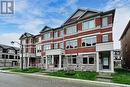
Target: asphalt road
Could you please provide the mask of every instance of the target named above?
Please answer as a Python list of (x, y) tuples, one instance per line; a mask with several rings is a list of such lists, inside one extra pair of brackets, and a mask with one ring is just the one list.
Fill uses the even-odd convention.
[(30, 76), (26, 75), (10, 74), (4, 73), (0, 73), (0, 87), (111, 87), (113, 86), (105, 85), (95, 84), (83, 82), (77, 81), (66, 80), (58, 79), (50, 78), (46, 77)]

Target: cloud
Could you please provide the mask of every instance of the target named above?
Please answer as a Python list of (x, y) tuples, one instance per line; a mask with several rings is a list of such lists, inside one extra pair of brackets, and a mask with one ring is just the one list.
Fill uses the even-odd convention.
[(104, 6), (103, 10), (109, 10), (115, 8), (116, 8), (115, 17), (114, 21), (113, 30), (114, 43), (114, 47), (115, 49), (119, 49), (120, 48), (120, 44), (119, 39), (127, 24), (130, 19), (130, 9), (129, 11), (130, 7), (129, 3), (130, 5), (130, 0), (108, 0), (108, 3), (107, 1), (105, 8)]
[[(15, 41), (19, 42), (19, 38), (17, 37), (20, 37), (21, 34), (17, 33), (4, 33), (0, 35), (0, 42), (1, 44), (12, 45), (11, 42), (11, 41)], [(18, 44), (14, 44), (14, 46), (19, 47), (19, 45)]]

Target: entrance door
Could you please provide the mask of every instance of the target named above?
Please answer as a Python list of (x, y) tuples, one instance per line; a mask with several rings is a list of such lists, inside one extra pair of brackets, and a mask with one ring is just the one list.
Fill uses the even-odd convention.
[(54, 55), (54, 67), (58, 67), (59, 63), (59, 55)]
[(103, 60), (103, 69), (109, 69), (109, 58), (108, 57), (104, 57)]

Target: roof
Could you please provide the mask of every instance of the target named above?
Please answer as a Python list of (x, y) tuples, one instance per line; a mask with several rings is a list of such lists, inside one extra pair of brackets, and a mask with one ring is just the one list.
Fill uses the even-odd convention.
[(53, 29), (54, 28), (48, 27), (50, 26), (46, 26), (39, 32), (41, 33), (45, 31)]
[(0, 48), (1, 47), (4, 49), (9, 49), (20, 50), (20, 48), (7, 45), (0, 44)]
[(23, 33), (19, 39), (21, 39), (29, 37), (34, 36), (33, 34), (26, 32), (24, 34)]
[(119, 40), (121, 40), (128, 30), (130, 26), (130, 19), (126, 27), (121, 36)]

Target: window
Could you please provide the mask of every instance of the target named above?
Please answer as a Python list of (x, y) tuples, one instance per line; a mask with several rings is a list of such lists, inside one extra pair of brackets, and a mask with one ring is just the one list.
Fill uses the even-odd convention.
[(95, 23), (94, 20), (90, 20), (82, 23), (83, 29), (84, 30), (90, 29), (95, 27)]
[(37, 52), (41, 52), (41, 45), (37, 45)]
[(92, 37), (88, 37), (82, 38), (82, 46), (94, 46), (96, 43), (96, 36), (90, 36)]
[(55, 31), (54, 34), (54, 38), (57, 38), (58, 36), (58, 31)]
[(66, 46), (67, 50), (69, 48), (77, 48), (77, 40), (70, 40), (66, 42)]
[(94, 54), (84, 54), (82, 55), (83, 57), (83, 64), (94, 64), (94, 59), (96, 55)]
[(77, 62), (77, 58), (76, 60), (77, 56), (78, 55), (69, 55), (67, 56), (68, 60), (68, 63), (71, 64), (76, 64)]
[(47, 56), (48, 62), (48, 64), (52, 64), (52, 56), (50, 55)]
[(58, 43), (54, 43), (54, 49), (58, 49)]
[(68, 27), (67, 30), (67, 35), (71, 34), (75, 34), (77, 31), (76, 26), (70, 26), (72, 27)]
[(15, 54), (15, 50), (13, 50), (9, 49), (8, 52), (9, 53)]
[(102, 20), (102, 27), (104, 27), (108, 26), (108, 17), (103, 17)]
[(46, 33), (44, 35), (44, 40), (46, 40), (50, 39), (50, 32)]
[(83, 59), (83, 64), (88, 64), (88, 59), (89, 58), (85, 57)]
[(59, 45), (61, 49), (64, 49), (64, 45), (63, 42), (62, 43), (61, 41)]
[(44, 44), (44, 50), (46, 50), (50, 49), (50, 44)]
[(64, 35), (64, 30), (61, 30), (60, 33), (60, 37), (63, 37)]
[(102, 42), (108, 42), (108, 34), (104, 35), (102, 37)]
[(94, 64), (94, 57), (89, 57), (89, 64)]

